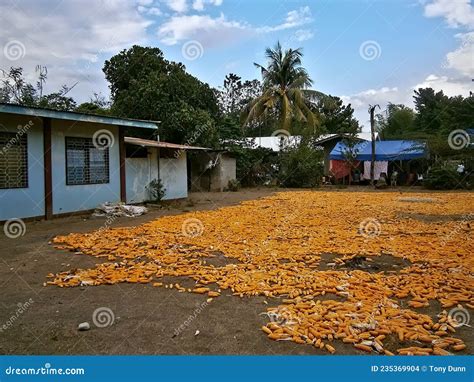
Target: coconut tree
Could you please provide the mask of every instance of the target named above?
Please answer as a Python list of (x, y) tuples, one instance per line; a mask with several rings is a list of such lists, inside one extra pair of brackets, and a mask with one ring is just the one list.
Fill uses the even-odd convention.
[(256, 63), (254, 65), (261, 69), (263, 81), (263, 90), (262, 94), (249, 102), (244, 108), (241, 114), (241, 120), (244, 126), (253, 121), (261, 121), (276, 113), (279, 123), (279, 128), (289, 131), (292, 120), (300, 121), (310, 127), (312, 133), (319, 124), (319, 118), (311, 109), (311, 102), (325, 97), (322, 93), (308, 89), (313, 83), (307, 72), (302, 66), (301, 60), (303, 55), (301, 48), (283, 50), (279, 41), (274, 48), (267, 48), (265, 52), (268, 62), (266, 67)]

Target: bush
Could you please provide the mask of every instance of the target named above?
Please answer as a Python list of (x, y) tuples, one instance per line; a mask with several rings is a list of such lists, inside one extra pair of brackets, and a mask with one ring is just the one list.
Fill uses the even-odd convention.
[(234, 179), (230, 180), (229, 180), (227, 188), (227, 190), (233, 192), (237, 192), (240, 188), (240, 184), (238, 180)]
[(280, 171), (278, 176), (281, 185), (287, 187), (314, 187), (320, 184), (324, 172), (323, 165), (323, 155), (321, 151), (317, 151), (310, 147), (305, 143), (301, 143), (298, 147), (289, 147), (281, 152), (280, 161)]
[(441, 190), (445, 190), (459, 188), (463, 187), (460, 183), (462, 179), (455, 169), (453, 167), (444, 165), (438, 165), (431, 168), (428, 173), (424, 183), (426, 188), (430, 189)]
[(270, 149), (264, 148), (255, 148), (250, 145), (249, 146), (237, 144), (227, 148), (229, 151), (235, 155), (237, 166), (237, 179), (239, 179), (241, 185), (245, 187), (250, 187), (267, 184), (274, 176), (275, 168), (277, 157)]
[(147, 191), (149, 195), (149, 201), (153, 202), (157, 202), (161, 201), (165, 194), (166, 190), (163, 185), (161, 179), (153, 179), (146, 187)]

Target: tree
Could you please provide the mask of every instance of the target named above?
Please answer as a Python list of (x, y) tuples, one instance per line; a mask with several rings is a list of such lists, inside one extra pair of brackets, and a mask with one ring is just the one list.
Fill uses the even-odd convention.
[(3, 102), (17, 104), (27, 106), (35, 106), (65, 111), (70, 111), (76, 109), (76, 103), (73, 98), (66, 95), (70, 90), (67, 86), (63, 85), (59, 91), (51, 93), (47, 95), (42, 95), (43, 87), (47, 77), (46, 75), (47, 71), (46, 67), (39, 66), (39, 78), (35, 87), (31, 83), (27, 82), (23, 75), (23, 68), (19, 67), (11, 67), (8, 72), (2, 71), (3, 77), (1, 81), (0, 94), (0, 101)]
[(416, 114), (412, 109), (402, 104), (395, 104), (389, 103), (384, 113), (377, 115), (377, 130), (381, 136), (381, 138), (385, 140), (395, 139), (407, 139), (415, 130), (415, 124)]
[[(186, 143), (190, 136), (195, 137), (198, 132), (205, 144), (210, 144), (214, 139), (215, 122), (218, 115), (217, 99), (212, 89), (206, 84), (186, 72), (184, 64), (166, 60), (159, 48), (142, 47), (136, 45), (129, 49), (122, 51), (105, 62), (103, 70), (110, 85), (112, 104), (111, 111), (113, 115), (157, 121), (161, 121), (159, 129), (161, 138), (177, 143)], [(204, 129), (210, 128), (212, 132)]]
[[(443, 120), (446, 116), (449, 99), (442, 91), (436, 92), (431, 88), (420, 88), (415, 91), (414, 100), (415, 108), (417, 115), (415, 121), (415, 126), (418, 131), (424, 133), (438, 133), (444, 130), (443, 125)], [(446, 131), (444, 132), (448, 133), (450, 132)]]
[[(241, 138), (246, 135), (240, 123), (240, 113), (243, 107), (251, 100), (261, 95), (262, 84), (257, 80), (247, 80), (243, 82), (240, 76), (230, 73), (225, 77), (223, 86), (215, 91), (220, 111), (219, 130), (221, 138), (226, 139), (236, 139)], [(259, 126), (253, 126), (254, 128)]]
[(313, 132), (319, 124), (318, 116), (310, 109), (310, 100), (316, 101), (322, 98), (322, 94), (308, 88), (313, 84), (306, 70), (301, 66), (302, 52), (301, 48), (283, 51), (279, 41), (275, 47), (266, 49), (266, 55), (268, 62), (267, 67), (255, 64), (261, 70), (263, 81), (263, 91), (261, 96), (255, 98), (247, 104), (242, 113), (241, 118), (244, 126), (255, 120), (266, 119), (271, 112), (276, 112), (279, 123), (279, 128), (289, 131), (292, 120), (301, 121)]
[(353, 115), (354, 111), (350, 104), (344, 106), (342, 99), (336, 96), (329, 96), (321, 98), (314, 107), (316, 113), (319, 113), (321, 120), (321, 128), (324, 132), (332, 134), (345, 133), (349, 134), (352, 133), (356, 133), (360, 131), (360, 127), (358, 122)]
[(110, 115), (110, 102), (105, 97), (98, 93), (94, 93), (94, 96), (87, 102), (81, 103), (76, 109), (76, 111), (86, 113), (93, 114)]

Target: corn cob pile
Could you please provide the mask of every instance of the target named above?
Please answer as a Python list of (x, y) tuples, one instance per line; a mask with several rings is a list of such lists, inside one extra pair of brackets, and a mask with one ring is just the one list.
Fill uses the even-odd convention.
[[(452, 307), (474, 308), (471, 220), (474, 212), (474, 195), (466, 193), (409, 194), (415, 198), (431, 197), (432, 202), (405, 201), (394, 193), (316, 192), (303, 191), (279, 193), (270, 197), (212, 211), (204, 211), (164, 217), (137, 227), (109, 229), (87, 234), (73, 234), (55, 238), (53, 242), (59, 248), (105, 259), (93, 269), (72, 270), (49, 276), (52, 280), (47, 283), (63, 287), (110, 284), (125, 282), (144, 283), (217, 297), (226, 290), (239, 297), (260, 295), (282, 298), (282, 304), (267, 311), (271, 321), (261, 329), (273, 340), (290, 340), (335, 352), (333, 341), (349, 343), (360, 351), (392, 354), (383, 344), (392, 336), (408, 346), (398, 349), (398, 354), (447, 354), (465, 349), (463, 341), (455, 337), (456, 325), (446, 313)], [(375, 261), (381, 253), (405, 259), (409, 265), (398, 272), (384, 272), (372, 273), (338, 266), (356, 256), (364, 256)], [(165, 284), (159, 280), (166, 276), (185, 276), (195, 281), (195, 288), (186, 288), (178, 284)], [(438, 300), (443, 308), (436, 320), (416, 311), (429, 305), (430, 300)], [(183, 227), (189, 219), (201, 221), (203, 230), (197, 235), (186, 235)], [(337, 254), (332, 270), (320, 270), (321, 253)], [(377, 222), (376, 235), (364, 235), (360, 224), (369, 218)], [(219, 267), (212, 265), (210, 259), (220, 254), (236, 262)], [(408, 308), (402, 308), (400, 302), (408, 298)]]

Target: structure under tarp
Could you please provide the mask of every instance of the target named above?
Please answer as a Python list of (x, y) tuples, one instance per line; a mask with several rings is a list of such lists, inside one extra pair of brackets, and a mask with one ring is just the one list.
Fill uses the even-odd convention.
[[(427, 157), (427, 151), (425, 142), (402, 140), (393, 140), (389, 141), (375, 141), (375, 161), (388, 161), (409, 160)], [(331, 152), (329, 158), (332, 160), (346, 160), (348, 150), (356, 154), (355, 160), (360, 161), (371, 161), (371, 141), (366, 141), (360, 142), (354, 145), (350, 150), (342, 141), (337, 143), (337, 144)]]

